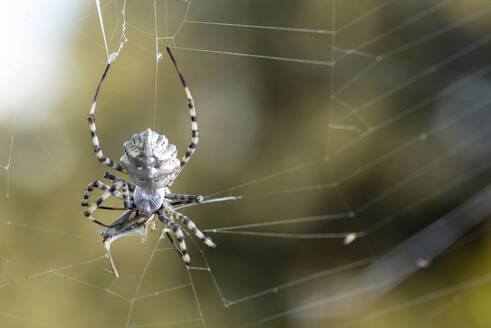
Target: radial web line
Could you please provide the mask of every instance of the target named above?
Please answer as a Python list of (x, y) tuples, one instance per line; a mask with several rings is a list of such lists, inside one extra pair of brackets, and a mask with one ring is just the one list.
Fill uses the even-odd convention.
[(3, 168), (6, 172), (6, 187), (5, 196), (8, 200), (10, 193), (10, 168), (12, 156), (13, 147), (14, 143), (14, 136), (12, 133), (11, 137), (7, 163), (6, 165), (2, 166)]
[(33, 133), (35, 138), (39, 144), (47, 154), (50, 159), (57, 168), (61, 171), (63, 168), (60, 163), (49, 150), (47, 146), (43, 143), (37, 133), (35, 133), (32, 129), (32, 133)]
[(174, 40), (177, 35), (180, 31), (184, 24), (188, 16), (190, 11), (190, 7), (192, 2), (192, 0), (188, 0), (187, 3), (188, 4), (183, 18), (176, 30), (174, 34), (172, 36), (172, 40)]
[(360, 320), (362, 322), (373, 320), (378, 318), (392, 313), (398, 311), (405, 310), (418, 305), (422, 304), (447, 296), (451, 294), (455, 294), (466, 290), (475, 288), (491, 282), (491, 272), (487, 273), (472, 279), (443, 288), (437, 290), (398, 304), (387, 307), (386, 309), (375, 312), (367, 316)]
[(228, 234), (243, 235), (257, 236), (262, 237), (290, 238), (297, 239), (345, 239), (349, 236), (356, 234), (356, 236), (361, 237), (365, 236), (365, 233), (361, 231), (359, 232), (354, 232), (328, 233), (314, 233), (310, 234), (290, 233), (285, 233), (263, 232), (241, 231), (227, 231), (216, 231), (216, 233)]
[[(364, 103), (364, 104), (355, 109), (354, 112), (359, 113), (374, 104), (388, 97), (412, 84), (417, 81), (432, 74), (460, 58), (466, 55), (479, 48), (487, 43), (491, 40), (491, 36), (488, 35), (487, 37), (479, 39), (479, 40), (463, 48), (457, 52), (449, 56), (435, 64), (420, 72), (407, 79), (401, 83), (396, 85), (390, 89)], [(353, 114), (349, 113), (334, 122), (336, 123), (343, 122)]]
[(276, 220), (264, 222), (250, 224), (240, 225), (210, 229), (204, 230), (207, 232), (218, 232), (234, 230), (248, 228), (253, 228), (269, 226), (291, 224), (296, 224), (301, 223), (322, 221), (329, 220), (334, 220), (348, 218), (351, 216), (350, 213), (339, 213), (337, 214), (330, 214), (315, 216), (306, 217), (289, 219), (283, 220)]
[[(484, 129), (468, 138), (465, 139), (453, 147), (444, 155), (442, 155), (431, 161), (427, 165), (422, 167), (394, 185), (389, 189), (379, 194), (353, 211), (358, 215), (375, 204), (379, 202), (397, 189), (409, 183), (418, 177), (428, 169), (433, 167), (436, 163), (440, 163), (443, 159), (452, 155), (463, 146), (464, 146), (478, 137), (487, 130)], [(348, 180), (387, 159), (420, 142), (419, 136), (416, 136), (401, 146), (393, 150), (388, 152), (363, 166), (347, 176), (338, 180), (339, 184)], [(489, 104), (480, 104), (460, 113), (454, 117), (448, 119), (427, 132), (425, 136), (431, 136), (454, 124), (468, 116), (486, 108)]]
[(66, 274), (61, 273), (56, 271), (51, 272), (54, 274), (78, 283), (84, 285), (91, 287), (109, 294), (115, 296), (128, 303), (130, 303), (130, 299), (114, 292), (114, 291), (96, 285), (90, 282), (84, 281)]
[[(469, 83), (481, 78), (491, 70), (491, 65), (487, 65), (487, 66), (473, 74), (464, 78), (456, 83), (451, 85), (449, 88), (440, 90), (440, 91), (430, 96), (415, 104), (408, 107), (397, 114), (372, 127), (366, 134), (372, 134), (401, 120), (411, 114), (424, 108), (432, 102), (443, 96), (447, 97), (451, 99), (453, 96), (452, 92), (455, 91)], [(332, 156), (335, 157), (343, 153), (362, 140), (362, 137), (357, 137), (334, 152)]]
[(363, 49), (387, 36), (404, 28), (426, 17), (431, 14), (432, 14), (446, 6), (456, 1), (457, 0), (444, 0), (424, 10), (419, 13), (419, 14), (412, 16), (393, 27), (385, 32), (379, 34), (375, 37), (364, 42), (357, 46), (354, 50), (358, 50)]
[(100, 4), (100, 0), (95, 0), (97, 8), (97, 10), (99, 18), (100, 26), (102, 33), (104, 41), (105, 48), (108, 61), (109, 61), (109, 52), (108, 45), (105, 32), (104, 29), (104, 25), (101, 10)]
[(379, 222), (368, 228), (367, 233), (368, 234), (378, 229), (382, 226), (392, 221), (396, 218), (411, 211), (429, 200), (442, 195), (446, 192), (460, 184), (483, 173), (491, 168), (491, 160), (480, 164), (472, 170), (463, 175), (459, 176), (440, 187), (416, 201), (409, 203), (405, 206), (397, 213), (386, 217)]
[(187, 275), (190, 282), (194, 298), (196, 306), (199, 316), (201, 319), (201, 326), (204, 328), (206, 328), (206, 324), (204, 318), (200, 301), (198, 297), (196, 289), (193, 281), (192, 276), (190, 269), (186, 269)]
[(157, 107), (158, 85), (158, 64), (162, 56), (163, 55), (159, 52), (158, 29), (157, 0), (153, 0), (154, 16), (154, 22), (155, 44), (155, 67), (154, 94), (154, 102), (153, 125), (153, 130), (156, 131), (156, 123)]
[(50, 327), (60, 327), (60, 326), (42, 321), (36, 320), (23, 316), (18, 315), (13, 313), (4, 312), (0, 312), (0, 316), (6, 317), (22, 321), (27, 322), (33, 324), (45, 326)]
[[(341, 60), (347, 55), (353, 53), (358, 54), (359, 51), (380, 40), (422, 19), (429, 15), (434, 13), (438, 10), (449, 4), (457, 0), (444, 0), (422, 11), (418, 14), (407, 19), (396, 25), (385, 32), (381, 33), (370, 39), (364, 42), (353, 48), (346, 50), (344, 55), (338, 58), (337, 57), (337, 61)], [(375, 60), (379, 61), (383, 59), (383, 56), (375, 56)], [(337, 94), (341, 92), (346, 87), (342, 86), (344, 87), (337, 90)], [(360, 53), (364, 54), (363, 52)]]
[(132, 299), (130, 300), (130, 304), (128, 312), (127, 320), (126, 325), (127, 328), (130, 327), (132, 312), (133, 314), (134, 305), (137, 300), (137, 296), (145, 275), (148, 270), (149, 267), (154, 255), (156, 252), (160, 243), (160, 242), (164, 237), (165, 230), (162, 230), (160, 237), (155, 243), (155, 244), (152, 250), (151, 254), (146, 262), (146, 263), (142, 272), (138, 278), (137, 284)]
[[(381, 163), (382, 162), (421, 142), (420, 135), (417, 135), (404, 143), (404, 144), (379, 156), (373, 160), (365, 164), (344, 177), (343, 177), (336, 181), (339, 185), (354, 177)], [(461, 112), (458, 116), (447, 119), (444, 123), (437, 125), (433, 128), (425, 133), (425, 137), (433, 136), (434, 135), (451, 125), (468, 116), (483, 109), (483, 104), (478, 104), (478, 106), (475, 106), (467, 112)]]
[(175, 326), (190, 323), (199, 322), (203, 320), (199, 318), (195, 318), (197, 319), (191, 319), (175, 321), (167, 322), (162, 322), (146, 324), (134, 325), (129, 326), (129, 327), (134, 328), (156, 327)]
[(98, 240), (94, 237), (93, 237), (71, 233), (55, 230), (45, 228), (17, 222), (10, 220), (4, 221), (6, 220), (0, 220), (0, 223), (6, 225), (12, 226), (18, 228), (28, 229), (42, 232), (55, 234), (64, 236), (77, 239), (88, 240), (93, 240), (91, 241)]
[[(374, 61), (357, 74), (351, 79), (342, 86), (335, 91), (335, 95), (338, 95), (357, 80), (363, 76), (368, 72), (375, 66), (381, 62), (413, 47), (427, 41), (432, 39), (456, 28), (472, 22), (486, 15), (490, 12), (491, 7), (488, 7), (486, 10), (480, 11), (472, 15), (466, 17), (444, 27), (415, 40), (407, 43), (395, 49), (377, 57), (377, 60)], [(358, 47), (353, 48), (358, 50)], [(368, 43), (367, 46), (372, 43)]]
[(378, 11), (395, 2), (399, 1), (401, 0), (386, 0), (384, 2), (356, 18), (337, 29), (336, 32), (339, 33), (345, 30), (363, 20), (369, 17), (374, 14)]
[(239, 24), (219, 22), (204, 21), (190, 20), (185, 20), (184, 23), (195, 24), (210, 25), (223, 26), (243, 28), (261, 29), (270, 30), (282, 31), (297, 32), (305, 33), (324, 34), (333, 35), (335, 34), (334, 29), (330, 31), (329, 30), (317, 29), (300, 28), (272, 26), (256, 25)]
[[(482, 128), (482, 130), (468, 138), (461, 141), (445, 153), (430, 161), (426, 165), (421, 167), (403, 179), (375, 197), (368, 201), (355, 211), (359, 214), (365, 211), (372, 206), (377, 203), (378, 203), (392, 193), (420, 177), (431, 169), (436, 167), (444, 160), (455, 154), (458, 151), (462, 151), (462, 148), (467, 147), (473, 143), (486, 132), (490, 131)], [(491, 129), (491, 124), (486, 127)]]
[[(90, 282), (79, 279), (66, 274), (61, 272), (64, 270), (71, 269), (78, 267), (94, 263), (105, 259), (105, 256), (99, 256), (99, 257), (74, 264), (60, 266), (55, 268), (42, 270), (35, 273), (18, 278), (11, 279), (7, 281), (0, 284), (0, 289), (17, 284), (21, 283), (25, 283), (34, 279), (46, 276), (51, 275), (59, 276), (77, 283), (81, 285), (93, 288), (121, 299), (127, 302), (130, 302), (127, 298), (106, 288), (103, 288), (94, 284)], [(35, 267), (30, 265), (19, 264), (14, 261), (3, 259), (13, 265), (19, 265), (31, 269), (35, 269)]]
[(316, 60), (296, 58), (275, 56), (236, 52), (216, 50), (196, 48), (175, 46), (176, 49), (178, 49), (197, 52), (201, 52), (215, 54), (231, 55), (234, 56), (247, 57), (280, 61), (292, 62), (297, 63), (317, 65), (328, 66), (333, 66), (334, 62), (330, 61)]
[(208, 194), (204, 197), (210, 197), (226, 193), (252, 185), (265, 181), (267, 181), (277, 177), (307, 168), (324, 161), (324, 159), (319, 159), (321, 160), (310, 161), (281, 171), (268, 175), (259, 178), (253, 179), (247, 182), (234, 186), (227, 188), (223, 190)]
[(291, 281), (258, 292), (233, 300), (227, 300), (227, 306), (230, 306), (238, 304), (270, 294), (276, 293), (282, 290), (302, 284), (317, 279), (351, 270), (360, 268), (365, 266), (369, 264), (373, 261), (373, 258), (368, 258), (336, 267), (313, 273)]

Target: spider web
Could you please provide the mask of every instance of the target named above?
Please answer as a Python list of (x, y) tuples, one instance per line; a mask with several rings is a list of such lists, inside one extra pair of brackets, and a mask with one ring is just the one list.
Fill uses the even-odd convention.
[[(167, 0), (99, 0), (92, 2), (20, 3), (6, 6), (2, 38), (7, 46), (2, 52), (0, 74), (5, 96), (2, 100), (2, 199), (0, 271), (0, 322), (7, 327), (117, 326), (122, 327), (209, 327), (398, 326), (488, 326), (491, 267), (487, 260), (490, 165), (490, 5), (484, 1), (459, 2), (455, 0), (408, 2), (393, 0), (302, 2), (249, 0), (244, 2)], [(158, 229), (143, 245), (135, 238), (122, 239), (113, 245), (113, 254), (122, 278), (113, 278), (98, 235), (84, 219), (78, 204), (85, 184), (94, 179), (101, 179), (105, 169), (94, 159), (87, 132), (86, 117), (97, 82), (107, 62), (113, 63), (97, 105), (98, 131), (104, 151), (115, 160), (130, 135), (150, 127), (164, 134), (183, 151), (190, 135), (183, 91), (164, 50), (171, 47), (197, 102), (201, 137), (199, 150), (173, 187), (173, 192), (204, 194), (205, 204), (179, 208), (214, 239), (218, 247), (210, 251), (189, 235), (185, 236), (194, 265), (187, 270)], [(109, 223), (119, 214), (107, 211), (98, 216)]]

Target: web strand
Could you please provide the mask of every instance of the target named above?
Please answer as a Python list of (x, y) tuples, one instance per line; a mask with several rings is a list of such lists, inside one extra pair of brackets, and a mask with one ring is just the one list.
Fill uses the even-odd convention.
[(3, 168), (6, 172), (6, 187), (5, 196), (8, 200), (10, 193), (10, 168), (12, 156), (13, 147), (14, 143), (14, 135), (12, 134), (9, 148), (7, 164), (3, 166)]
[(104, 29), (104, 25), (101, 11), (100, 0), (95, 0), (97, 8), (98, 15), (99, 17), (99, 21), (103, 37), (106, 53), (108, 61), (109, 61), (109, 53), (108, 44), (106, 39), (106, 35)]

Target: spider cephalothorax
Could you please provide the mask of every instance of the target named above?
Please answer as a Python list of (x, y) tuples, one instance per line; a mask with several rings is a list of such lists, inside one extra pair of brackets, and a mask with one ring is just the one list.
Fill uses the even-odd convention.
[[(89, 128), (96, 156), (101, 163), (122, 173), (127, 174), (135, 182), (133, 184), (106, 172), (104, 177), (113, 181), (111, 186), (97, 180), (90, 183), (83, 196), (82, 205), (89, 208), (83, 213), (91, 221), (107, 228), (103, 235), (103, 242), (115, 276), (119, 277), (110, 252), (110, 243), (120, 237), (138, 234), (142, 235), (142, 242), (146, 239), (147, 231), (155, 228), (156, 217), (166, 225), (165, 233), (186, 265), (190, 265), (190, 257), (187, 251), (183, 233), (177, 221), (183, 224), (209, 247), (215, 247), (214, 243), (208, 236), (201, 232), (191, 220), (182, 214), (174, 210), (172, 206), (177, 204), (198, 203), (202, 201), (203, 197), (199, 195), (183, 195), (170, 193), (169, 187), (180, 173), (193, 154), (198, 144), (198, 129), (195, 106), (189, 90), (169, 48), (166, 49), (178, 73), (186, 95), (189, 112), (191, 119), (191, 141), (185, 154), (180, 161), (177, 157), (177, 150), (175, 145), (169, 143), (165, 136), (148, 129), (138, 134), (134, 134), (131, 140), (124, 144), (125, 153), (121, 158), (121, 164), (115, 162), (103, 154), (96, 132), (95, 119), (95, 110), (97, 98), (103, 81), (110, 67), (110, 62), (106, 67), (98, 86), (89, 115)], [(97, 209), (126, 210), (123, 214), (111, 224), (107, 225), (95, 219), (92, 215)], [(124, 208), (119, 208), (100, 206), (111, 195), (123, 200)], [(95, 187), (105, 191), (95, 203), (88, 203), (89, 196)], [(177, 245), (169, 233), (173, 233), (177, 240)]]

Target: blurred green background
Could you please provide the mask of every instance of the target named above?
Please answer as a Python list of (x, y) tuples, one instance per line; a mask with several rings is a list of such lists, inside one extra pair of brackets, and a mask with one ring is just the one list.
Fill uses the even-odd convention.
[[(250, 324), (261, 327), (490, 327), (491, 288), (486, 276), (491, 269), (488, 223), (481, 224), (454, 245), (380, 298), (338, 313), (326, 310), (331, 288), (350, 291), (350, 280), (365, 267), (342, 271), (343, 266), (360, 261), (366, 266), (470, 198), (491, 182), (490, 121), (491, 84), (489, 71), (491, 18), (489, 1), (371, 0), (282, 1), (164, 0), (102, 0), (101, 11), (110, 54), (118, 49), (125, 11), (127, 42), (112, 66), (101, 93), (96, 113), (99, 138), (106, 154), (118, 161), (125, 140), (149, 127), (167, 136), (183, 154), (189, 139), (190, 126), (182, 88), (164, 49), (170, 45), (197, 104), (201, 139), (197, 152), (171, 190), (214, 197), (237, 196), (238, 200), (211, 203), (182, 209), (202, 229), (253, 225), (226, 233), (209, 233), (219, 247), (212, 250), (187, 239), (195, 269), (187, 271), (166, 240), (159, 240), (161, 224), (143, 245), (137, 237), (118, 240), (111, 247), (121, 278), (114, 281), (97, 232), (85, 218), (79, 201), (88, 182), (102, 178), (106, 169), (94, 158), (86, 118), (93, 95), (106, 63), (106, 51), (95, 1), (9, 1), (0, 4), (1, 37), (0, 66), (0, 163), (4, 166), (0, 180), (0, 327), (239, 327)], [(109, 224), (120, 213), (100, 211), (97, 217)], [(346, 247), (342, 242), (346, 233), (358, 233), (359, 238)], [(156, 65), (156, 52), (163, 55)]]

